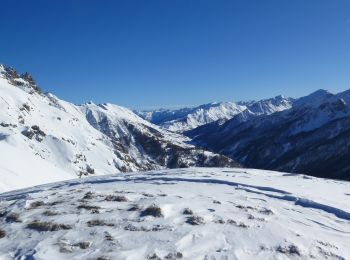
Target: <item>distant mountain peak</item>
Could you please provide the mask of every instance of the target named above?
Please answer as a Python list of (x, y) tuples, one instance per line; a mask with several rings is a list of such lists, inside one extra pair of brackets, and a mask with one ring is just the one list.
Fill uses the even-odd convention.
[(315, 98), (313, 99), (322, 98), (329, 97), (333, 95), (334, 94), (329, 91), (324, 89), (318, 89), (307, 96), (305, 97)]
[(319, 89), (306, 96), (300, 98), (296, 100), (295, 105), (312, 106), (318, 106), (327, 98), (334, 96), (335, 95), (328, 91), (323, 89)]

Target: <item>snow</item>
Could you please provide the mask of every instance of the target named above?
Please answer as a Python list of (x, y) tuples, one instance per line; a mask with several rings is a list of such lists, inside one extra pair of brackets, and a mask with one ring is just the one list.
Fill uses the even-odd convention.
[[(345, 259), (350, 257), (350, 205), (349, 182), (321, 179), (300, 175), (250, 169), (226, 168), (192, 168), (188, 169), (163, 170), (92, 177), (56, 183), (0, 194), (0, 208), (4, 215), (1, 219), (1, 229), (6, 232), (6, 236), (0, 239), (0, 259), (60, 259), (64, 258), (75, 259), (128, 259), (174, 259), (178, 258), (189, 259)], [(68, 225), (67, 229), (60, 228), (56, 231), (38, 231), (30, 228), (36, 221)], [(156, 217), (145, 214), (145, 209), (152, 205), (159, 207), (161, 215)], [(12, 213), (18, 213), (18, 219), (11, 217)], [(186, 207), (190, 215), (183, 214)]]
[[(350, 257), (350, 183), (286, 173), (248, 169), (228, 168), (198, 168), (167, 170), (140, 146), (136, 138), (159, 141), (159, 149), (169, 150), (174, 145), (181, 150), (194, 148), (183, 135), (177, 133), (219, 120), (225, 121), (235, 116), (236, 120), (244, 121), (258, 115), (265, 115), (286, 110), (297, 104), (302, 104), (302, 112), (308, 109), (308, 117), (296, 122), (289, 134), (312, 130), (332, 120), (348, 116), (349, 91), (335, 95), (321, 90), (297, 101), (281, 96), (261, 101), (212, 103), (193, 108), (170, 111), (147, 112), (146, 117), (151, 121), (155, 114), (162, 123), (157, 126), (143, 119), (128, 109), (112, 104), (95, 104), (91, 102), (78, 106), (62, 100), (51, 94), (43, 94), (28, 85), (24, 78), (6, 79), (4, 66), (0, 65), (0, 193), (0, 210), (0, 259), (178, 259), (345, 259)], [(179, 158), (185, 165), (194, 165), (195, 158), (190, 155)], [(143, 165), (157, 170), (147, 172), (119, 173), (122, 168), (132, 171), (144, 170)], [(200, 158), (213, 156), (209, 151), (191, 151)], [(86, 174), (92, 169), (95, 177), (74, 179), (81, 174)], [(127, 142), (129, 146), (122, 146), (121, 142)], [(283, 149), (289, 150), (287, 143)]]
[[(76, 175), (65, 171), (62, 169), (54, 165), (31, 153), (29, 148), (26, 149), (26, 145), (15, 143), (18, 141), (22, 141), (18, 138), (11, 136), (6, 138), (7, 142), (1, 141), (0, 144), (1, 157), (0, 164), (0, 191), (4, 191), (15, 188), (22, 188), (35, 185), (58, 181), (68, 179), (76, 178)], [(23, 150), (17, 148), (20, 144)]]
[(333, 94), (326, 90), (320, 89), (304, 97), (302, 97), (297, 100), (296, 99), (295, 105), (300, 106), (298, 105), (302, 105), (311, 106), (309, 105), (319, 106), (319, 104), (323, 102), (326, 98), (333, 95)]
[(291, 132), (292, 136), (301, 132), (309, 132), (316, 129), (321, 127), (332, 121), (350, 116), (349, 104), (343, 98), (343, 96), (346, 100), (346, 92), (337, 94), (333, 94), (327, 91), (319, 90), (305, 97), (298, 99), (295, 103), (293, 109), (302, 113), (305, 116), (300, 120), (296, 121)]
[(270, 114), (288, 109), (292, 107), (293, 99), (281, 95), (274, 98), (257, 101), (241, 102), (213, 102), (208, 104), (204, 104), (197, 107), (176, 109), (175, 110), (167, 109), (163, 109), (151, 111), (134, 111), (139, 115), (145, 119), (164, 128), (173, 132), (179, 132), (179, 133), (194, 129), (200, 126), (220, 120), (225, 121), (230, 119), (237, 115), (244, 114), (254, 116), (265, 114)]
[[(0, 180), (0, 192), (41, 184), (51, 181), (65, 180), (87, 175), (102, 175), (128, 171), (135, 171), (165, 168), (171, 160), (171, 154), (180, 151), (188, 151), (180, 155), (178, 160), (184, 165), (199, 165), (204, 154), (208, 160), (202, 163), (210, 163), (209, 159), (219, 155), (207, 153), (187, 143), (188, 138), (180, 134), (170, 132), (139, 117), (129, 109), (111, 104), (102, 104), (98, 105), (91, 102), (81, 105), (75, 105), (60, 99), (51, 93), (43, 94), (22, 78), (11, 78), (5, 70), (4, 66), (0, 66)], [(22, 82), (19, 86), (13, 82)], [(157, 147), (152, 152), (152, 145)], [(143, 140), (144, 144), (140, 144)], [(150, 148), (147, 152), (146, 148)]]
[[(26, 89), (16, 87), (8, 83), (5, 79), (0, 77), (0, 108), (2, 112), (0, 116), (0, 123), (4, 124), (0, 129), (0, 149), (1, 153), (0, 168), (1, 191), (17, 188), (26, 187), (51, 181), (63, 180), (77, 177), (78, 172), (85, 170), (86, 165), (93, 165), (97, 174), (109, 174), (118, 172), (114, 165), (110, 165), (106, 162), (120, 159), (115, 156), (107, 138), (93, 127), (85, 120), (85, 116), (77, 106), (58, 99), (51, 94), (47, 96), (36, 93), (31, 93)], [(21, 133), (31, 130), (31, 126), (38, 126), (47, 136), (30, 139)], [(84, 155), (87, 161), (81, 160), (74, 161), (79, 154)], [(24, 169), (31, 169), (30, 174)], [(33, 178), (32, 173), (36, 173), (36, 178)]]

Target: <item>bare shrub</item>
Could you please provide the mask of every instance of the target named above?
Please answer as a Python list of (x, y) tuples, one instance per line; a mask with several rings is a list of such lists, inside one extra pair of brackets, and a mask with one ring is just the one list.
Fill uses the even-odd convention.
[(174, 253), (170, 253), (163, 258), (168, 259), (172, 259), (170, 260), (177, 259), (181, 259), (183, 256), (184, 255), (180, 252), (176, 252)]
[(288, 246), (278, 246), (276, 249), (276, 251), (283, 254), (292, 255), (296, 255), (301, 256), (301, 253), (298, 247), (294, 245), (290, 245)]
[(4, 230), (0, 229), (0, 239), (5, 237), (6, 236), (6, 232)]
[(41, 206), (43, 206), (46, 204), (42, 201), (34, 201), (36, 202), (32, 202), (29, 207), (28, 209), (32, 209), (37, 208)]
[(161, 260), (161, 258), (155, 253), (151, 255), (148, 255), (147, 258), (149, 260)]
[(163, 215), (161, 209), (161, 208), (155, 205), (153, 205), (146, 208), (146, 209), (141, 212), (141, 216), (145, 216), (162, 217)]
[(89, 210), (93, 212), (98, 213), (98, 210), (101, 209), (99, 206), (90, 205), (84, 204), (82, 204), (80, 205), (76, 208), (81, 209)]
[(87, 241), (83, 241), (79, 242), (73, 245), (79, 247), (81, 249), (86, 249), (90, 247), (91, 247), (92, 243), (93, 242)]
[(19, 217), (19, 214), (17, 213), (10, 213), (10, 214), (6, 216), (5, 221), (8, 222), (22, 222)]
[(108, 201), (112, 201), (123, 202), (127, 202), (128, 200), (125, 196), (113, 195), (110, 195), (106, 196), (105, 200)]
[(47, 216), (55, 216), (60, 214), (57, 212), (52, 211), (48, 210), (47, 210), (43, 212), (42, 215)]
[(275, 213), (270, 209), (264, 208), (260, 210), (259, 209), (259, 213), (266, 215), (272, 215)]
[(197, 225), (204, 224), (204, 219), (202, 217), (198, 216), (191, 216), (187, 218), (186, 223), (190, 224), (191, 225)]
[(131, 206), (128, 210), (129, 211), (137, 211), (141, 210), (141, 207), (139, 205), (135, 204)]
[(247, 225), (243, 223), (239, 223), (234, 220), (230, 219), (228, 219), (227, 222), (229, 224), (234, 225), (238, 227), (244, 228), (248, 228), (248, 227)]
[(85, 194), (83, 198), (84, 199), (92, 199), (94, 197), (94, 193), (90, 191), (86, 193)]
[(67, 230), (72, 228), (72, 226), (64, 224), (59, 224), (51, 222), (43, 222), (36, 220), (33, 221), (27, 225), (27, 228), (32, 229), (38, 231), (54, 231), (63, 230)]
[(114, 226), (114, 224), (113, 223), (109, 223), (103, 220), (97, 219), (95, 220), (91, 220), (87, 222), (88, 227), (101, 226)]
[(185, 208), (183, 211), (183, 214), (186, 215), (193, 215), (193, 211), (189, 208)]

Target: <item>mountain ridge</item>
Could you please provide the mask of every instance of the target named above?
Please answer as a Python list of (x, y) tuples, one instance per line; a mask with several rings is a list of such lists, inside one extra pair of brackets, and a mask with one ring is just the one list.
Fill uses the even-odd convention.
[[(48, 181), (61, 180), (78, 176), (108, 174), (119, 172), (197, 166), (239, 166), (233, 160), (221, 155), (206, 151), (187, 143), (188, 138), (178, 134), (167, 131), (141, 118), (128, 109), (116, 105), (108, 104), (96, 105), (92, 103), (77, 105), (64, 101), (49, 93), (45, 94), (41, 92), (33, 79), (26, 74), (20, 75), (12, 68), (0, 66), (0, 107), (2, 112), (0, 116), (0, 151), (7, 151), (6, 160), (0, 161), (0, 168), (1, 178), (6, 180), (0, 185), (0, 189), (17, 188), (23, 185), (39, 184)], [(32, 179), (27, 175), (25, 167), (31, 167), (35, 173), (36, 179)], [(23, 166), (16, 164), (16, 158), (21, 158)]]
[(292, 108), (268, 115), (263, 115), (245, 118), (241, 115), (237, 115), (223, 124), (213, 123), (184, 133), (193, 139), (194, 144), (226, 155), (237, 160), (248, 167), (267, 169), (308, 174), (321, 177), (331, 178), (350, 179), (350, 170), (347, 163), (350, 157), (349, 145), (350, 135), (348, 124), (350, 119), (349, 91), (333, 94), (324, 90), (318, 90), (305, 97), (295, 100)]
[(192, 130), (198, 127), (220, 120), (221, 122), (226, 121), (238, 114), (248, 110), (252, 115), (270, 114), (278, 111), (282, 111), (291, 107), (294, 99), (280, 95), (273, 98), (265, 99), (257, 101), (224, 102), (213, 102), (190, 108), (172, 109), (165, 109), (145, 111), (134, 111), (143, 118), (168, 130), (181, 133)]

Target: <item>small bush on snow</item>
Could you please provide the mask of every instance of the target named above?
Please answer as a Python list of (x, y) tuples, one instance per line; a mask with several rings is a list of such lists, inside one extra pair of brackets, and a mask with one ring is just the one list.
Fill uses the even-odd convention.
[(125, 196), (109, 195), (107, 196), (106, 196), (105, 200), (108, 201), (112, 201), (123, 202), (127, 202), (128, 200)]
[(43, 222), (36, 220), (33, 221), (27, 225), (27, 228), (32, 229), (38, 231), (54, 231), (63, 230), (67, 230), (72, 228), (70, 225), (53, 223), (54, 222)]
[(202, 217), (198, 216), (190, 216), (192, 217), (188, 217), (186, 221), (186, 223), (190, 224), (191, 225), (197, 225), (204, 224), (204, 219)]
[(5, 237), (6, 236), (6, 232), (4, 230), (0, 229), (0, 239)]
[(146, 208), (146, 209), (141, 212), (141, 216), (145, 216), (162, 217), (163, 215), (161, 209), (161, 208), (155, 205), (153, 205)]

